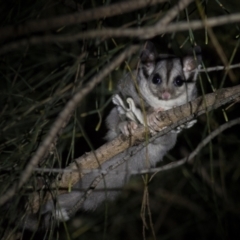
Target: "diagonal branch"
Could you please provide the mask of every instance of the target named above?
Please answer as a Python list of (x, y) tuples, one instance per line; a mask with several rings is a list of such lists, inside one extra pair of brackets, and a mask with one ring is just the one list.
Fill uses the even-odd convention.
[(4, 204), (8, 200), (25, 184), (30, 177), (34, 169), (50, 147), (55, 138), (68, 118), (82, 100), (94, 87), (112, 71), (123, 62), (126, 58), (130, 56), (139, 49), (139, 45), (135, 45), (130, 47), (126, 49), (121, 53), (96, 75), (92, 79), (86, 86), (74, 95), (66, 105), (52, 126), (48, 134), (37, 150), (33, 157), (30, 160), (26, 167), (22, 173), (18, 182), (14, 183), (12, 188), (7, 191), (0, 199), (0, 206)]
[[(158, 129), (161, 131), (156, 137), (166, 134), (169, 130), (189, 121), (204, 113), (220, 107), (221, 106), (234, 100), (240, 96), (240, 85), (229, 88), (221, 89), (213, 93), (208, 94), (204, 97), (200, 97), (191, 102), (164, 112), (157, 113), (158, 124)], [(142, 126), (137, 129), (135, 133), (131, 138), (132, 139), (127, 138), (122, 135), (118, 137), (112, 141), (107, 143), (103, 145), (94, 152), (87, 153), (81, 157), (76, 159), (74, 163), (70, 164), (67, 168), (68, 169), (82, 170), (87, 169), (95, 169), (99, 167), (98, 162), (101, 164), (124, 150), (140, 141), (144, 141), (146, 136), (146, 128)], [(68, 188), (70, 181), (72, 186), (78, 181), (83, 174), (82, 173), (74, 172), (71, 173), (67, 172), (61, 176), (61, 179), (58, 185), (64, 188)], [(166, 127), (169, 128), (162, 129)], [(98, 163), (96, 160), (97, 157)]]
[(200, 142), (196, 148), (191, 153), (189, 156), (177, 161), (173, 162), (172, 162), (161, 167), (148, 169), (137, 172), (132, 171), (131, 173), (133, 174), (137, 174), (153, 173), (160, 172), (173, 169), (174, 168), (184, 165), (186, 163), (194, 164), (193, 158), (199, 153), (202, 148), (206, 146), (209, 142), (221, 133), (226, 130), (238, 124), (240, 124), (240, 118), (238, 118), (233, 120), (232, 120), (223, 124), (216, 129), (207, 136), (204, 140)]
[[(145, 140), (146, 134), (146, 128), (142, 126), (138, 128), (134, 134), (129, 139), (121, 135), (113, 140), (103, 145), (95, 151), (85, 154), (79, 158), (75, 159), (74, 163), (70, 164), (65, 170), (72, 170), (72, 172), (66, 171), (62, 174), (59, 174), (57, 182), (52, 185), (53, 189), (59, 188), (63, 188), (67, 189), (72, 186), (83, 177), (85, 169), (95, 169), (99, 167), (99, 165), (133, 145)], [(154, 138), (158, 137), (165, 134), (172, 129), (193, 119), (200, 115), (212, 110), (216, 109), (225, 104), (235, 100), (240, 96), (240, 85), (234, 87), (222, 89), (198, 98), (191, 102), (167, 111), (156, 113), (156, 116), (158, 120), (158, 127), (160, 132)], [(40, 199), (36, 193), (31, 204), (31, 209), (35, 212), (39, 209)], [(52, 197), (49, 193), (43, 201), (46, 201)], [(67, 191), (65, 190), (59, 192), (62, 193)], [(176, 164), (183, 165), (178, 162)], [(123, 161), (128, 160), (124, 158)]]

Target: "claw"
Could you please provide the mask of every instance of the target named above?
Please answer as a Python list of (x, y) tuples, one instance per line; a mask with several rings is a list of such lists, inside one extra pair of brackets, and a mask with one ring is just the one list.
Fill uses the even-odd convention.
[(156, 112), (165, 111), (163, 108), (160, 107), (153, 110)]
[(158, 119), (156, 118), (157, 114), (157, 112), (155, 112), (151, 113), (149, 116), (148, 114), (147, 120), (147, 124), (150, 129), (150, 132), (154, 134), (155, 133), (158, 131)]
[(132, 121), (123, 121), (125, 122), (121, 122), (119, 125), (119, 128), (122, 134), (126, 136), (128, 136), (132, 135), (135, 131), (137, 129), (138, 125), (136, 122)]

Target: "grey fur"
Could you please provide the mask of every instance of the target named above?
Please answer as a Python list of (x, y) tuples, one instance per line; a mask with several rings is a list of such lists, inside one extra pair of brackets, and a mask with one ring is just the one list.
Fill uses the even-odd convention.
[[(193, 75), (192, 70), (196, 68), (198, 64), (193, 57), (189, 56), (183, 59), (176, 58), (175, 56), (163, 55), (158, 55), (153, 43), (147, 42), (146, 46), (143, 51), (141, 57), (141, 62), (139, 68), (121, 79), (118, 84), (117, 93), (124, 99), (131, 97), (140, 109), (145, 108), (146, 113), (150, 113), (160, 108), (166, 110), (184, 104), (197, 96), (195, 81), (191, 82)], [(160, 137), (138, 152), (129, 159), (115, 169), (113, 173), (108, 173), (99, 183), (91, 194), (86, 198), (81, 207), (84, 210), (93, 210), (106, 199), (111, 200), (115, 198), (118, 193), (117, 188), (121, 189), (125, 183), (129, 180), (131, 170), (142, 170), (150, 167), (154, 167), (176, 143), (177, 136), (177, 132), (172, 132)], [(55, 208), (61, 209), (64, 216), (54, 215), (60, 220), (68, 220), (68, 216), (64, 215), (84, 196), (84, 191), (78, 189), (88, 189), (91, 185), (93, 181), (99, 174), (97, 173), (88, 173), (74, 187), (72, 192), (58, 196), (56, 206), (50, 201), (42, 207), (41, 213), (47, 215), (51, 213), (55, 214)], [(117, 107), (114, 107), (107, 118), (106, 123), (109, 130), (105, 138), (110, 141), (122, 133), (120, 126), (121, 123), (128, 122), (125, 115), (118, 113)], [(122, 153), (114, 157), (102, 165), (100, 169), (106, 169), (135, 150), (137, 146), (133, 146)], [(179, 75), (184, 81), (184, 85), (180, 87), (174, 86), (174, 79)], [(155, 74), (159, 74), (162, 80), (161, 84), (155, 84), (151, 81)], [(170, 98), (166, 100), (161, 98), (164, 92), (168, 96), (170, 93)], [(115, 171), (119, 171), (117, 175)]]

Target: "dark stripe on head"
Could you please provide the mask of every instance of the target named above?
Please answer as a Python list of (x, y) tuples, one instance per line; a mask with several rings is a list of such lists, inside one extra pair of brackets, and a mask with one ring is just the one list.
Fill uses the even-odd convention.
[(166, 61), (166, 74), (167, 84), (168, 84), (170, 79), (170, 75), (172, 71), (173, 67), (174, 63), (173, 65), (173, 61), (174, 60), (170, 59)]
[(193, 80), (194, 78), (194, 73), (191, 73), (188, 79), (185, 80), (186, 83), (194, 83), (197, 82)]
[(144, 67), (140, 68), (142, 69), (143, 74), (146, 79), (148, 79), (149, 75), (147, 69)]
[[(182, 69), (184, 68), (183, 59), (184, 58), (180, 58), (180, 62)], [(185, 74), (183, 74), (183, 76), (186, 83), (188, 79), (185, 78)]]

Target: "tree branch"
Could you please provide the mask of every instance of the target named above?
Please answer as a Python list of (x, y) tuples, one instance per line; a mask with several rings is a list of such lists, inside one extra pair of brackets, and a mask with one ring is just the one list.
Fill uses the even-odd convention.
[[(114, 38), (120, 38), (124, 37), (131, 38), (149, 39), (161, 34), (183, 31), (190, 29), (195, 30), (200, 29), (205, 27), (204, 23), (200, 20), (194, 20), (190, 22), (181, 22), (168, 24), (167, 27), (164, 25), (159, 26), (158, 24), (150, 27), (121, 29), (121, 28), (116, 29), (114, 28), (108, 28), (97, 30), (90, 30), (86, 32), (81, 32), (77, 34), (73, 35), (66, 35), (56, 36), (50, 35), (39, 37), (33, 37), (10, 43), (3, 46), (0, 50), (0, 54), (4, 54), (10, 51), (29, 45), (43, 44), (47, 43), (60, 42), (66, 43), (75, 42), (81, 39), (90, 39), (102, 37), (107, 38), (113, 37)], [(240, 14), (236, 13), (237, 14), (233, 14), (225, 16), (208, 18), (205, 23), (210, 27), (220, 26), (221, 25), (240, 22)]]
[(9, 39), (11, 37), (13, 38), (22, 36), (28, 34), (35, 33), (41, 31), (45, 31), (55, 29), (63, 26), (67, 26), (80, 23), (89, 21), (101, 18), (105, 18), (114, 16), (129, 12), (149, 6), (156, 5), (156, 4), (165, 2), (168, 0), (136, 0), (134, 1), (125, 1), (93, 9), (85, 10), (80, 13), (68, 14), (68, 15), (52, 18), (33, 21), (28, 22), (17, 26), (10, 26), (4, 27), (0, 29), (1, 34), (0, 37), (1, 40)]
[(201, 142), (198, 145), (191, 153), (189, 156), (175, 162), (170, 163), (158, 168), (153, 168), (145, 170), (143, 170), (140, 172), (130, 172), (133, 174), (137, 174), (153, 173), (160, 172), (173, 169), (174, 168), (181, 166), (188, 162), (188, 163), (193, 164), (193, 158), (199, 153), (201, 149), (205, 146), (214, 138), (227, 129), (232, 127), (235, 125), (240, 124), (240, 118), (239, 118), (232, 120), (223, 124), (212, 132)]
[[(204, 97), (200, 97), (193, 101), (183, 105), (167, 111), (157, 113), (158, 125), (159, 130), (161, 131), (155, 138), (166, 134), (169, 130), (189, 121), (206, 112), (216, 109), (221, 106), (236, 99), (240, 94), (240, 85), (229, 88), (221, 89), (213, 93), (208, 94)], [(58, 186), (68, 189), (70, 181), (72, 186), (78, 181), (80, 176), (82, 176), (82, 170), (87, 169), (94, 169), (98, 168), (98, 162), (101, 164), (131, 146), (138, 142), (145, 140), (146, 133), (146, 129), (143, 125), (137, 129), (135, 133), (131, 138), (127, 138), (122, 135), (118, 137), (112, 141), (107, 143), (103, 145), (97, 150), (93, 152), (87, 153), (79, 158), (75, 159), (74, 163), (70, 164), (66, 169), (78, 169), (81, 171), (78, 173), (64, 173), (61, 177), (61, 179)], [(166, 127), (169, 128), (162, 129)]]
[[(145, 140), (147, 130), (144, 126), (140, 126), (131, 137), (127, 138), (121, 135), (112, 141), (105, 144), (93, 152), (87, 153), (77, 159), (67, 167), (64, 173), (59, 175), (55, 183), (51, 184), (53, 189), (60, 188), (66, 189), (58, 192), (62, 193), (67, 191), (65, 190), (80, 180), (84, 175), (84, 170), (97, 169), (101, 163), (102, 164), (109, 159), (122, 152), (129, 147), (140, 142)], [(217, 91), (198, 98), (191, 102), (167, 111), (156, 113), (158, 121), (157, 125), (160, 132), (152, 138), (154, 139), (165, 134), (176, 127), (189, 121), (204, 113), (218, 108), (221, 106), (234, 100), (240, 96), (240, 85), (234, 87), (217, 90)], [(38, 210), (40, 201), (39, 197), (36, 193), (31, 204), (31, 209), (35, 212)], [(165, 166), (165, 170), (172, 168), (172, 165), (179, 166), (185, 163), (182, 160)], [(46, 201), (52, 197), (49, 193), (43, 201)], [(122, 161), (126, 161), (131, 156), (127, 156)], [(121, 161), (115, 165), (118, 165), (122, 163)], [(108, 170), (106, 170), (104, 174), (107, 174)], [(72, 172), (67, 171), (72, 169)]]

